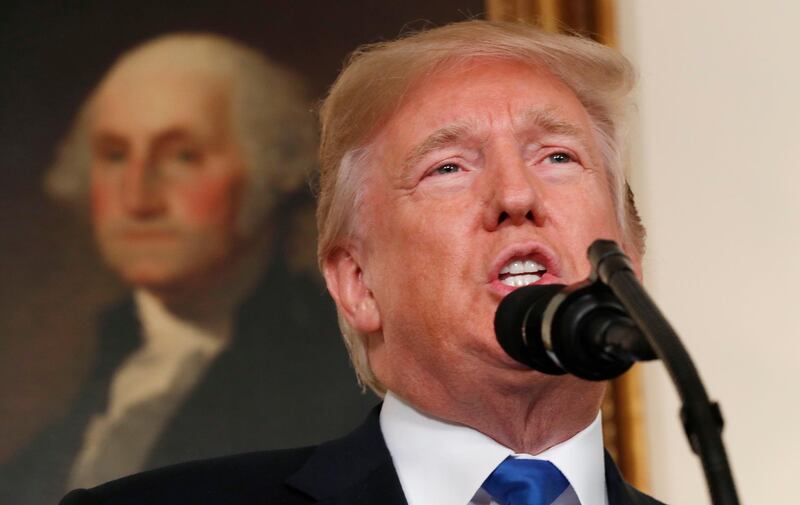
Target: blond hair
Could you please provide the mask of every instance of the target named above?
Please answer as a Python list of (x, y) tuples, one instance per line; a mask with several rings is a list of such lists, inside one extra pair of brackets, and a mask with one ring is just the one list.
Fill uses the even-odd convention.
[(91, 160), (88, 132), (93, 112), (93, 103), (98, 91), (111, 77), (132, 67), (143, 68), (153, 72), (176, 71), (191, 71), (229, 80), (231, 85), (232, 105), (231, 113), (237, 139), (246, 157), (248, 182), (239, 223), (243, 233), (254, 233), (283, 197), (299, 190), (317, 166), (314, 154), (317, 141), (313, 115), (303, 96), (303, 86), (297, 77), (269, 60), (261, 54), (241, 44), (217, 35), (200, 33), (177, 33), (159, 37), (137, 46), (119, 57), (83, 104), (71, 129), (60, 146), (56, 159), (45, 176), (45, 188), (50, 195), (62, 200), (78, 204), (86, 203), (90, 179), (89, 169)]
[[(401, 104), (407, 91), (420, 80), (444, 67), (475, 59), (510, 60), (545, 69), (569, 86), (588, 112), (608, 176), (609, 191), (615, 203), (618, 222), (626, 241), (641, 255), (644, 248), (644, 230), (635, 209), (632, 195), (625, 181), (623, 167), (624, 138), (626, 134), (627, 100), (634, 83), (634, 72), (629, 62), (617, 52), (592, 41), (573, 36), (550, 34), (529, 25), (482, 21), (466, 21), (407, 35), (397, 40), (362, 46), (352, 54), (321, 107), (320, 173), (317, 216), (318, 226), (318, 258), (321, 263), (358, 232), (358, 214), (364, 178), (370, 157), (370, 142), (380, 127)], [(380, 394), (386, 391), (370, 368), (362, 335), (347, 324), (340, 312), (339, 321), (351, 358), (361, 382)]]

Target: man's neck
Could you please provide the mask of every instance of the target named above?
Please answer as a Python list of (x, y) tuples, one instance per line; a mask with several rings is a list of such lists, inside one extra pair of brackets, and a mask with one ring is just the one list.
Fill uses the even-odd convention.
[(569, 376), (551, 377), (528, 371), (528, 378), (518, 383), (505, 382), (501, 385), (491, 385), (488, 380), (476, 381), (470, 380), (458, 385), (458, 391), (432, 388), (430, 384), (424, 397), (400, 391), (396, 394), (429, 415), (451, 422), (466, 425), (483, 433), (504, 446), (520, 453), (537, 454), (570, 438), (588, 426), (595, 418), (600, 408), (606, 384), (585, 381)]

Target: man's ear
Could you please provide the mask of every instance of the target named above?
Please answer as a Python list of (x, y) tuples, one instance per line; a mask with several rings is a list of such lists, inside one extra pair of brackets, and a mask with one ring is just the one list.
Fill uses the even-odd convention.
[(371, 333), (381, 329), (381, 320), (378, 308), (372, 292), (365, 282), (361, 265), (350, 251), (340, 248), (331, 253), (323, 262), (323, 274), (325, 278), (328, 290), (348, 323), (355, 329), (362, 333)]

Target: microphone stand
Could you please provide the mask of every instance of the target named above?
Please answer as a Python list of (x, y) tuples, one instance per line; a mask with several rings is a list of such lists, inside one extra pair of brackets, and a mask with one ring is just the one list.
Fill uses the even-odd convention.
[(598, 240), (589, 247), (589, 257), (592, 267), (591, 280), (601, 282), (610, 288), (645, 335), (651, 347), (664, 363), (682, 399), (681, 419), (692, 450), (701, 459), (712, 502), (716, 505), (738, 505), (739, 501), (721, 435), (724, 422), (718, 403), (710, 401), (696, 368), (678, 336), (636, 278), (630, 261), (614, 241)]

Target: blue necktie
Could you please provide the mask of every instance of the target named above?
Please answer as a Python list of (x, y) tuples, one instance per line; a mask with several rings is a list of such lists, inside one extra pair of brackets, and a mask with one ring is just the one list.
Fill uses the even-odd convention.
[(500, 464), (486, 480), (482, 486), (496, 501), (503, 505), (549, 505), (562, 494), (569, 485), (569, 483), (562, 473), (549, 461), (530, 459), (517, 459), (509, 456)]

